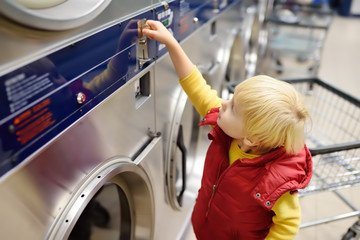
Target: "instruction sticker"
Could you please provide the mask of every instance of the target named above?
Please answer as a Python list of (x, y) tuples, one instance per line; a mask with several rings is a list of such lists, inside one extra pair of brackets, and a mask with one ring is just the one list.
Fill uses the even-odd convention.
[(53, 82), (49, 79), (50, 73), (45, 73), (39, 76), (35, 74), (34, 75), (26, 76), (25, 73), (20, 73), (5, 81), (5, 85), (6, 93), (9, 104), (10, 112), (12, 113), (20, 109), (28, 104), (29, 99), (40, 93), (53, 85)]

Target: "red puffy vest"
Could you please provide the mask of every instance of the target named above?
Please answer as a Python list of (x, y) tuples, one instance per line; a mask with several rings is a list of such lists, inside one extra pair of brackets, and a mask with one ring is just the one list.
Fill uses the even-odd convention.
[(257, 239), (264, 239), (267, 235), (272, 224), (273, 213), (272, 208), (277, 199), (284, 193), (306, 187), (312, 177), (312, 162), (310, 153), (306, 146), (298, 155), (287, 155), (284, 149), (280, 148), (264, 155), (253, 159), (238, 159), (229, 167), (228, 154), (232, 139), (223, 132), (216, 124), (219, 108), (211, 110), (199, 125), (216, 125), (209, 134), (209, 138), (212, 142), (207, 152), (201, 185), (191, 219), (195, 234), (199, 240), (225, 239), (242, 239), (246, 240)]

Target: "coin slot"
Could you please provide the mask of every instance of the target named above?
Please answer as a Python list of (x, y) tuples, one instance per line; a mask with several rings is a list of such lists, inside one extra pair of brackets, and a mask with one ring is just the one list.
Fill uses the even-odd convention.
[(151, 79), (150, 75), (150, 71), (149, 71), (146, 73), (141, 77), (137, 80), (135, 82), (135, 94), (136, 104), (136, 108), (138, 108), (150, 97), (151, 93), (150, 81)]
[(215, 21), (211, 23), (211, 27), (210, 31), (211, 35), (212, 36), (216, 35), (217, 29), (216, 24), (217, 26), (216, 21)]

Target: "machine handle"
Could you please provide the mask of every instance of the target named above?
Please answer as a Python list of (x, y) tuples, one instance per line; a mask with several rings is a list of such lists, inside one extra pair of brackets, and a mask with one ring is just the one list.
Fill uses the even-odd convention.
[(180, 150), (182, 154), (182, 182), (183, 182), (181, 190), (178, 196), (177, 195), (177, 200), (180, 206), (182, 206), (183, 195), (185, 191), (186, 187), (186, 160), (187, 150), (184, 144), (183, 135), (183, 127), (184, 126), (180, 125), (178, 135), (177, 141), (177, 145)]

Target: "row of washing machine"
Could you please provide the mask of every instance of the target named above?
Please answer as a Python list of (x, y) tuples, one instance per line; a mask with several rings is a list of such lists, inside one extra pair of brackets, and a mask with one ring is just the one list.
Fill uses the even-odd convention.
[(4, 17), (0, 17), (0, 45), (2, 56), (0, 70), (0, 197), (0, 238), (12, 239), (181, 239), (189, 228), (191, 211), (195, 201), (201, 178), (203, 158), (198, 156), (205, 141), (197, 125), (199, 118), (180, 86), (165, 47), (141, 35), (141, 30), (146, 19), (160, 20), (171, 31), (211, 85), (221, 93), (227, 82), (244, 75), (247, 46), (246, 34), (251, 30), (256, 14), (251, 15), (246, 10), (253, 2), (182, 0), (163, 2), (134, 1), (111, 1), (105, 9), (91, 21), (79, 27), (58, 31), (47, 31), (25, 27)]

